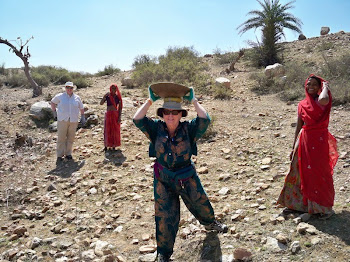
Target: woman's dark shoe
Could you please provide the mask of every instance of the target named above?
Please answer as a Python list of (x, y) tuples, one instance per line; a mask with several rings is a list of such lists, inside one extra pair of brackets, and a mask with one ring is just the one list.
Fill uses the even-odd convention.
[(63, 157), (57, 157), (56, 164), (57, 165), (61, 164), (63, 161), (64, 160)]
[(157, 262), (169, 262), (170, 261), (169, 257), (159, 253), (157, 257)]
[(288, 208), (284, 208), (282, 212), (283, 215), (288, 215), (293, 213), (297, 213), (298, 211)]
[(224, 224), (221, 223), (216, 220), (210, 224), (205, 226), (205, 229), (208, 231), (214, 231), (226, 233), (228, 231), (228, 227)]

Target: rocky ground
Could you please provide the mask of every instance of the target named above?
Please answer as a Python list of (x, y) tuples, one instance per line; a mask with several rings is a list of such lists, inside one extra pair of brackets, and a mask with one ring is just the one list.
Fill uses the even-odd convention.
[[(105, 107), (98, 104), (112, 82), (119, 83), (127, 71), (119, 75), (93, 79), (93, 86), (77, 92), (90, 112), (94, 112), (99, 118), (99, 123), (95, 126), (78, 130), (73, 153), (74, 161), (57, 168), (55, 164), (56, 133), (50, 133), (46, 127), (38, 127), (29, 117), (29, 108), (34, 102), (42, 100), (61, 91), (61, 87), (53, 86), (44, 89), (43, 97), (31, 99), (31, 90), (18, 88), (1, 88), (0, 105), (0, 213), (0, 261), (153, 261), (155, 256), (155, 234), (153, 210), (152, 163), (147, 154), (148, 142), (144, 136), (132, 123), (132, 117), (138, 107), (146, 98), (142, 90), (121, 88), (124, 99), (124, 108), (122, 118), (122, 145), (117, 152), (103, 152), (103, 118)], [(337, 138), (340, 158), (335, 169), (334, 178), (336, 196), (334, 209), (336, 214), (325, 222), (316, 217), (278, 216), (282, 210), (275, 205), (289, 167), (289, 155), (294, 137), (297, 103), (286, 103), (279, 100), (275, 95), (257, 96), (250, 91), (252, 83), (248, 75), (255, 70), (238, 62), (237, 71), (225, 76), (231, 79), (232, 100), (222, 101), (203, 96), (200, 101), (214, 120), (209, 132), (213, 134), (199, 143), (199, 155), (194, 158), (200, 177), (214, 207), (218, 219), (229, 226), (229, 232), (224, 234), (207, 233), (182, 204), (181, 213), (181, 226), (178, 234), (172, 259), (176, 261), (235, 261), (234, 256), (249, 251), (251, 261), (350, 261), (350, 121), (349, 106), (333, 106), (330, 123), (330, 130)], [(206, 58), (211, 67), (212, 77), (218, 77), (225, 67), (216, 66), (212, 58)], [(301, 47), (295, 42), (286, 43), (294, 57)], [(156, 102), (149, 111), (154, 116), (160, 102)], [(193, 107), (189, 107), (189, 119), (195, 115)], [(312, 44), (315, 38), (301, 42)]]

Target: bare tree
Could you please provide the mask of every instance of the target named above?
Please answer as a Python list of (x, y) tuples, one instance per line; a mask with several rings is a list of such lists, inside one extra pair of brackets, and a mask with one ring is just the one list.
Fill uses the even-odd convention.
[(230, 72), (235, 70), (235, 65), (244, 54), (245, 50), (244, 49), (240, 49), (238, 54), (236, 58), (230, 63), (230, 67), (226, 69), (226, 73), (229, 74)]
[(16, 42), (19, 46), (19, 50), (9, 41), (0, 37), (0, 43), (4, 44), (10, 47), (10, 51), (14, 52), (23, 62), (24, 64), (24, 70), (25, 74), (33, 89), (33, 97), (36, 97), (42, 95), (42, 87), (39, 86), (32, 77), (30, 73), (29, 61), (28, 60), (31, 55), (30, 55), (27, 44), (30, 40), (34, 38), (33, 36), (23, 43), (21, 38), (19, 36), (16, 41)]

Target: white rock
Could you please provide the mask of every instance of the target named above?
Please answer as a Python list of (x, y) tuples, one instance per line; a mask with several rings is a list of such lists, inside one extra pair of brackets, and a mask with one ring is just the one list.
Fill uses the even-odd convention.
[(230, 88), (230, 80), (226, 78), (222, 77), (218, 77), (220, 78), (216, 78), (215, 81), (217, 84), (222, 85), (227, 88)]
[(146, 254), (142, 256), (139, 256), (138, 261), (141, 262), (154, 262), (156, 260), (157, 252), (153, 252), (155, 253)]
[[(129, 87), (129, 88), (134, 86), (134, 82), (132, 78), (128, 77), (126, 77), (121, 80), (122, 84), (122, 86), (126, 86)], [(124, 99), (123, 97), (123, 101), (124, 103)]]
[(284, 76), (285, 72), (285, 70), (284, 66), (278, 63), (273, 64), (275, 65), (268, 65), (265, 69), (265, 76), (267, 77), (271, 77)]
[(37, 120), (42, 120), (48, 117), (53, 117), (52, 110), (50, 104), (46, 101), (41, 101), (34, 103), (31, 107), (29, 113), (30, 117)]
[(139, 251), (141, 254), (148, 253), (152, 253), (156, 251), (157, 247), (156, 245), (143, 245), (145, 246), (141, 246), (139, 249)]
[(90, 189), (89, 192), (89, 193), (93, 195), (96, 194), (97, 194), (97, 189), (94, 187)]
[(123, 226), (119, 225), (121, 226), (116, 227), (114, 231), (114, 232), (118, 233), (122, 232), (123, 228)]
[(221, 261), (224, 262), (234, 262), (235, 260), (233, 255), (232, 254), (228, 255), (224, 254), (225, 255), (222, 255)]
[(94, 251), (97, 256), (101, 257), (105, 255), (110, 254), (112, 253), (111, 249), (112, 249), (111, 245), (108, 242), (99, 240), (95, 242), (95, 247)]
[(261, 163), (263, 164), (261, 165), (269, 165), (271, 163), (272, 159), (273, 158), (267, 157), (263, 159), (262, 159)]
[(85, 261), (91, 261), (95, 259), (96, 257), (96, 256), (93, 249), (89, 249), (91, 250), (83, 251), (82, 254), (82, 260)]
[(287, 249), (287, 246), (277, 241), (279, 240), (276, 239), (271, 237), (267, 237), (266, 244), (263, 246), (268, 250), (269, 250), (273, 252), (279, 252)]
[(311, 243), (312, 245), (316, 245), (322, 242), (322, 239), (319, 237), (315, 237), (311, 239)]
[(230, 191), (231, 190), (227, 187), (224, 187), (220, 189), (218, 193), (221, 195), (227, 195)]
[(300, 242), (298, 241), (294, 241), (291, 245), (290, 249), (292, 254), (295, 254), (301, 250)]

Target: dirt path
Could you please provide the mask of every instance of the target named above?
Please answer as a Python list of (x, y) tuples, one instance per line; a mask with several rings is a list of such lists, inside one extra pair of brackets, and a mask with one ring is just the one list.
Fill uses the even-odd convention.
[[(14, 262), (21, 255), (46, 261), (63, 261), (64, 256), (74, 261), (88, 261), (88, 253), (99, 240), (106, 241), (114, 246), (106, 249), (105, 255), (112, 253), (118, 261), (149, 261), (146, 253), (140, 254), (140, 247), (153, 249), (156, 242), (154, 232), (152, 170), (147, 151), (148, 143), (143, 134), (132, 124), (132, 117), (140, 103), (146, 99), (139, 89), (121, 89), (125, 98), (122, 125), (122, 144), (120, 151), (110, 154), (103, 154), (103, 117), (105, 108), (99, 105), (99, 100), (108, 89), (108, 85), (113, 82), (120, 84), (120, 76), (94, 79), (93, 87), (78, 91), (86, 106), (100, 117), (99, 125), (89, 129), (80, 129), (74, 147), (75, 164), (69, 165), (60, 170), (55, 169), (55, 134), (36, 127), (28, 118), (28, 107), (36, 100), (31, 98), (28, 90), (2, 88), (1, 107), (0, 206), (1, 211), (0, 258), (6, 259), (12, 255)], [(274, 96), (257, 96), (250, 92), (249, 73), (247, 69), (230, 74), (233, 97), (228, 101), (214, 100), (204, 96), (201, 102), (213, 119), (212, 132), (216, 132), (215, 136), (199, 143), (199, 155), (194, 159), (203, 184), (212, 202), (217, 216), (230, 227), (229, 233), (221, 235), (207, 234), (203, 228), (182, 205), (180, 228), (173, 257), (175, 261), (232, 261), (235, 248), (244, 248), (252, 252), (252, 261), (347, 261), (350, 256), (349, 168), (350, 160), (350, 122), (349, 107), (335, 107), (331, 114), (330, 130), (337, 138), (341, 157), (336, 167), (334, 176), (336, 195), (335, 211), (336, 215), (326, 222), (313, 218), (307, 223), (316, 227), (312, 233), (299, 234), (293, 218), (285, 220), (275, 219), (281, 210), (274, 206), (283, 184), (284, 178), (289, 166), (289, 155), (294, 137), (297, 103), (288, 105)], [(16, 132), (32, 137), (34, 147), (23, 147), (14, 152), (13, 145)], [(294, 241), (298, 241), (302, 250), (293, 254), (290, 249)], [(15, 240), (14, 228), (25, 228), (22, 236)], [(286, 250), (279, 244), (273, 245), (275, 239), (285, 242)], [(113, 261), (105, 257), (96, 257), (94, 261)], [(218, 74), (223, 68), (213, 67), (213, 76)], [(59, 92), (52, 88), (44, 90), (45, 94)], [(41, 239), (40, 246), (33, 245), (35, 237)], [(190, 108), (189, 118), (194, 117), (194, 109)], [(158, 101), (150, 110), (154, 115)]]

